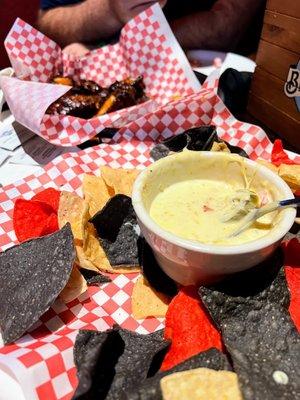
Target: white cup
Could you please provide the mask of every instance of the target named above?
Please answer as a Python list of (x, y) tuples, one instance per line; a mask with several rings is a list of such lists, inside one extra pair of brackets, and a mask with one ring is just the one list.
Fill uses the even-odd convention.
[[(141, 231), (149, 245), (150, 245), (159, 264), (166, 274), (176, 281), (184, 285), (209, 283), (218, 280), (228, 274), (248, 269), (266, 259), (278, 246), (293, 224), (297, 211), (293, 208), (282, 210), (278, 216), (278, 220), (273, 228), (264, 236), (256, 240), (236, 245), (221, 245), (207, 244), (189, 240), (179, 237), (161, 228), (149, 215), (150, 206), (156, 194), (165, 187), (180, 180), (189, 179), (197, 179), (201, 173), (201, 163), (209, 158), (213, 162), (214, 172), (219, 163), (224, 169), (224, 157), (228, 157), (228, 153), (184, 151), (175, 155), (169, 156), (157, 161), (141, 172), (134, 184), (132, 198), (133, 205)], [(250, 171), (256, 171), (256, 178), (268, 181), (274, 192), (274, 200), (280, 200), (294, 197), (292, 192), (286, 183), (275, 173), (258, 163), (244, 158), (245, 167)], [(193, 171), (185, 178), (186, 171)], [(240, 157), (231, 153), (231, 157)], [(209, 175), (209, 171), (204, 172)], [(182, 220), (184, 224), (184, 214)]]

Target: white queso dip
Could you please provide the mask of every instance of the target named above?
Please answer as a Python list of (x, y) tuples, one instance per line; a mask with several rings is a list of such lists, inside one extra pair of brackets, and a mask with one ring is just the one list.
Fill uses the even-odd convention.
[(155, 190), (148, 188), (150, 201), (148, 201), (149, 213), (152, 219), (163, 229), (182, 238), (208, 244), (231, 245), (240, 244), (258, 239), (269, 233), (276, 221), (277, 212), (274, 212), (266, 215), (256, 222), (249, 228), (237, 236), (231, 237), (232, 233), (241, 225), (242, 218), (246, 213), (247, 207), (256, 207), (275, 200), (274, 190), (269, 183), (257, 178), (255, 171), (246, 169), (242, 157), (230, 154), (222, 156), (217, 166), (210, 160), (203, 157), (198, 167), (192, 163), (182, 163), (183, 170), (179, 169), (183, 157), (188, 157), (191, 152), (187, 150), (182, 153), (169, 156), (169, 162), (152, 178), (157, 180), (157, 186)]

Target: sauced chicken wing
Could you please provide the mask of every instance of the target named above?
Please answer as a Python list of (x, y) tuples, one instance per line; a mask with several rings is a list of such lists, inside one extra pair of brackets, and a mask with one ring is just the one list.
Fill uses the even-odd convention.
[(72, 78), (68, 76), (64, 77), (65, 76), (54, 76), (52, 80), (53, 83), (72, 86), (74, 85), (74, 82)]
[(112, 84), (109, 88), (109, 92), (110, 94), (99, 110), (97, 114), (98, 116), (110, 112), (135, 105), (140, 103), (146, 100), (146, 97), (144, 93), (145, 86), (142, 77), (139, 77), (135, 80), (128, 78), (122, 81), (117, 81)]
[(53, 103), (48, 107), (47, 112), (48, 114), (59, 115), (69, 115), (82, 118), (88, 119), (93, 117), (96, 113), (99, 107), (99, 103), (100, 99), (99, 95), (89, 95), (73, 93), (71, 89), (69, 92), (68, 92)]
[(79, 80), (75, 81), (68, 77), (58, 76), (53, 79), (53, 83), (66, 84), (73, 83), (72, 89), (48, 107), (46, 113), (57, 115), (70, 115), (87, 119), (96, 116), (100, 116), (104, 114), (141, 103), (147, 99), (144, 92), (145, 88), (142, 75), (136, 79), (127, 78), (122, 81), (116, 81), (108, 88), (103, 88), (93, 81), (89, 80)]
[(91, 80), (80, 80), (75, 83), (73, 90), (79, 93), (86, 94), (99, 94), (103, 97), (106, 97), (108, 93), (108, 89), (102, 87), (95, 82)]

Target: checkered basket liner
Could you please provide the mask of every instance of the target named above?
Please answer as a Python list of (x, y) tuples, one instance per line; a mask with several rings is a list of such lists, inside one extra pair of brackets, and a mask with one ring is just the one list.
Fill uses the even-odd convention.
[[(174, 36), (158, 4), (157, 3), (128, 22), (122, 30), (118, 43), (100, 48), (92, 51), (80, 59), (63, 54), (59, 46), (40, 32), (18, 18), (14, 24), (5, 41), (5, 46), (17, 78), (1, 77), (1, 86), (9, 106), (18, 121), (51, 143), (64, 146), (74, 146), (91, 138), (107, 126), (120, 128), (128, 125), (132, 121), (150, 112), (176, 97), (183, 97), (200, 90), (200, 85), (189, 63)], [(47, 83), (53, 75), (58, 73), (72, 76), (76, 78), (94, 80), (101, 85), (106, 87), (116, 80), (143, 75), (147, 94), (151, 100), (145, 103), (99, 117), (95, 117), (87, 120), (70, 116), (56, 116), (44, 114), (49, 105), (69, 90), (69, 86), (56, 85)]]
[[(194, 126), (206, 124), (216, 124), (220, 136), (234, 145), (242, 147), (254, 160), (258, 157), (269, 159), (272, 146), (264, 131), (256, 126), (237, 121), (211, 89), (204, 89), (202, 101), (196, 95), (177, 103), (175, 107), (168, 105), (161, 109), (159, 115), (153, 114), (150, 119), (143, 117), (120, 130), (111, 143), (105, 144), (76, 153), (62, 155), (44, 168), (40, 172), (0, 189), (0, 244), (2, 251), (17, 242), (12, 225), (12, 216), (14, 201), (20, 197), (28, 199), (43, 188), (50, 187), (72, 191), (81, 194), (82, 177), (84, 173), (98, 173), (99, 165), (108, 165), (114, 168), (143, 168), (151, 163), (149, 152), (154, 143)], [(78, 329), (83, 328), (105, 330), (116, 323), (125, 328), (146, 334), (164, 327), (164, 319), (150, 318), (137, 321), (132, 317), (130, 299), (134, 282), (137, 278), (138, 274), (111, 275), (113, 281), (100, 287), (90, 287), (88, 291), (72, 302), (65, 304), (58, 300), (31, 330), (15, 343), (0, 348), (0, 367), (14, 375), (22, 387), (26, 399), (66, 400), (71, 398), (77, 383), (76, 372), (73, 360), (73, 346)], [(300, 156), (291, 153), (291, 157), (300, 161)], [(173, 124), (169, 122), (171, 108)], [(162, 124), (160, 130), (156, 129), (158, 123)]]

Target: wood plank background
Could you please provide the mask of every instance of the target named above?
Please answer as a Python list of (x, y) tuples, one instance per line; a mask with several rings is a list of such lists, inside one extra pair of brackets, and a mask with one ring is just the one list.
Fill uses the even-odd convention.
[(273, 104), (275, 108), (277, 108), (281, 110), (285, 113), (289, 115), (296, 120), (300, 117), (300, 114), (298, 110), (294, 100), (286, 96), (284, 92), (284, 81), (270, 74), (259, 67), (257, 67), (253, 78), (251, 89), (253, 93), (257, 96), (262, 98), (268, 101)]
[(268, 10), (291, 16), (296, 18), (300, 18), (300, 13), (299, 0), (289, 0), (291, 1), (285, 0), (269, 0), (266, 7)]
[[(299, 53), (300, 47), (300, 19), (271, 11), (266, 10), (264, 19), (264, 23), (261, 38), (269, 42), (292, 51)], [(300, 4), (299, 0), (290, 0), (288, 3), (295, 1), (296, 3)]]
[(252, 93), (249, 99), (248, 108), (248, 112), (256, 118), (257, 120), (262, 122), (273, 131), (277, 135), (281, 136), (286, 140), (298, 151), (300, 151), (300, 127), (299, 120), (292, 119), (289, 115), (274, 107), (273, 104), (259, 97)]
[(282, 81), (286, 81), (288, 74), (289, 66), (298, 63), (299, 57), (297, 53), (278, 46), (278, 45), (267, 42), (261, 39), (260, 44), (256, 58), (256, 62), (259, 67), (264, 70), (269, 72), (276, 77), (282, 80)]
[(257, 66), (253, 77), (248, 106), (248, 112), (276, 133), (288, 141), (300, 152), (300, 114), (293, 98), (287, 97), (284, 92), (284, 86), (291, 65), (296, 65), (300, 58), (300, 0), (268, 0), (266, 8), (262, 33), (256, 60)]

